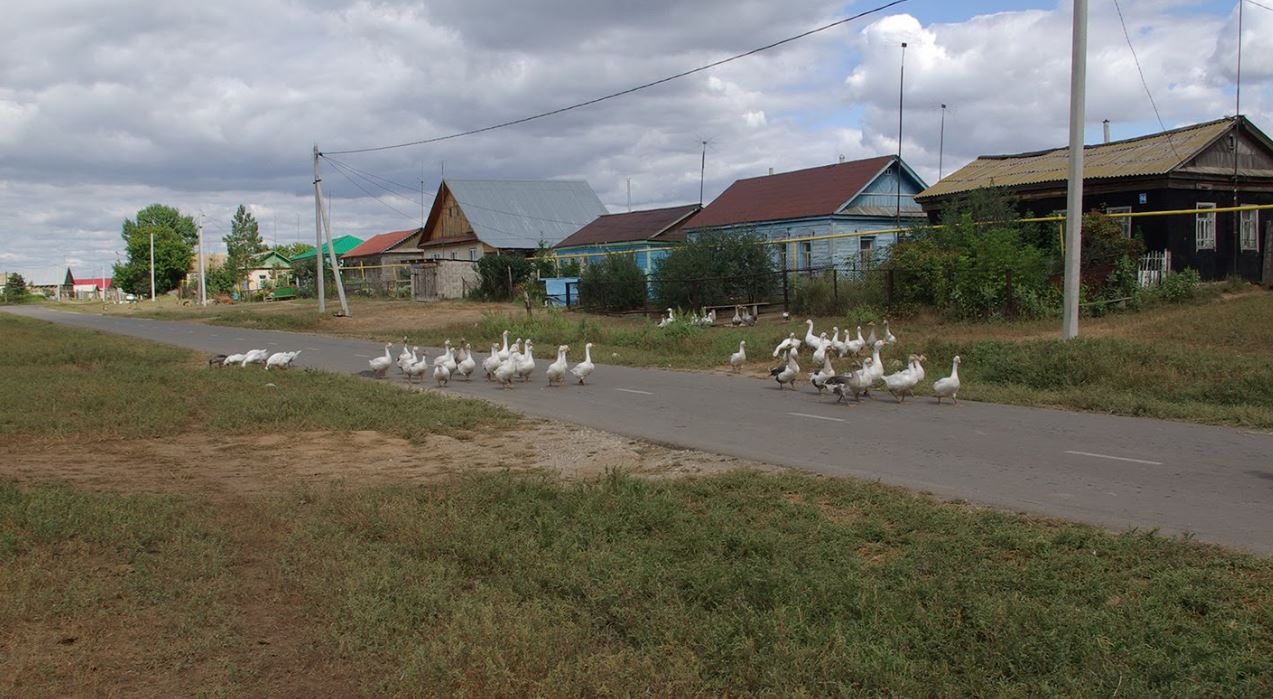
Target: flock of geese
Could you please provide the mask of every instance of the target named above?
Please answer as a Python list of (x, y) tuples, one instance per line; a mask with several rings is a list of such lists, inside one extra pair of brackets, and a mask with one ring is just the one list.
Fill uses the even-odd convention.
[(262, 364), (267, 371), (272, 368), (279, 369), (288, 369), (302, 350), (272, 353), (267, 349), (251, 349), (244, 353), (226, 354), (214, 354), (209, 360), (209, 366), (238, 366), (242, 368), (255, 364)]
[[(445, 340), (443, 352), (431, 361), (419, 346), (407, 347), (404, 337), (403, 347), (396, 360), (392, 356), (392, 343), (385, 343), (385, 354), (368, 360), (373, 376), (383, 379), (391, 367), (396, 365), (409, 384), (430, 375), (439, 387), (447, 385), (452, 377), (459, 377), (468, 382), (476, 372), (479, 364), (472, 353), (471, 345), (462, 339), (458, 347), (452, 345), (450, 339)], [(536, 368), (533, 341), (519, 338), (510, 347), (509, 330), (504, 330), (501, 344), (491, 343), (489, 355), (480, 363), (487, 381), (497, 381), (503, 389), (511, 389), (517, 379), (528, 384)], [(568, 372), (583, 385), (596, 368), (591, 359), (591, 343), (585, 343), (585, 359), (570, 367), (567, 358), (569, 345), (558, 345), (556, 360), (545, 369), (548, 387), (562, 386)]]
[[(782, 359), (781, 363), (771, 368), (769, 373), (781, 387), (790, 386), (794, 391), (796, 381), (801, 376), (798, 358), (801, 347), (805, 345), (812, 349), (812, 365), (820, 368), (808, 375), (810, 383), (820, 394), (828, 390), (837, 395), (837, 403), (851, 396), (857, 403), (873, 386), (882, 385), (899, 403), (904, 401), (925, 378), (924, 355), (910, 354), (905, 368), (887, 375), (880, 354), (882, 347), (897, 343), (886, 319), (883, 324), (883, 335), (877, 338), (875, 323), (868, 323), (869, 333), (864, 339), (861, 326), (856, 327), (856, 336), (851, 338), (846, 328), (843, 341), (837, 327), (830, 336), (825, 332), (815, 336), (813, 332), (813, 320), (807, 320), (807, 331), (803, 340), (792, 333), (775, 347), (771, 356)], [(960, 388), (958, 369), (961, 361), (959, 356), (954, 356), (950, 375), (933, 382), (932, 391), (939, 404), (945, 397), (957, 404), (957, 394)], [(831, 359), (833, 352), (840, 358), (860, 355), (869, 350), (869, 354), (852, 370), (844, 374), (836, 374)], [(746, 340), (740, 342), (738, 351), (730, 355), (729, 362), (736, 373), (746, 361)]]

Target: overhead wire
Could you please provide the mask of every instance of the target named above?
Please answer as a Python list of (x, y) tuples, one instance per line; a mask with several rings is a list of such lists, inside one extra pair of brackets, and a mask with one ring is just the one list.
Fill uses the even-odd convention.
[(1244, 0), (1249, 4), (1256, 6), (1269, 11), (1273, 11), (1273, 6), (1266, 5), (1256, 1), (1257, 0)]
[(336, 163), (332, 161), (333, 169), (335, 170), (367, 195), (389, 209), (404, 217), (408, 218), (414, 221), (417, 217), (414, 215), (408, 214), (393, 206), (386, 202), (366, 188), (360, 183), (343, 170), (341, 166), (336, 165)]
[(1167, 136), (1167, 141), (1177, 160), (1183, 159), (1176, 149), (1174, 142), (1166, 127), (1147, 82), (1141, 64), (1135, 51), (1119, 1), (1113, 0), (1127, 44), (1131, 53), (1142, 84), (1162, 132)]
[[(336, 159), (324, 154), (319, 155), (329, 161), (342, 166), (351, 171), (362, 176), (372, 183), (384, 190), (397, 196), (401, 196), (401, 194), (378, 183), (378, 181), (384, 182), (416, 195), (420, 193), (420, 189), (413, 186), (404, 184), (400, 182), (359, 169), (343, 161)], [(415, 203), (420, 203), (417, 199)]]
[(388, 145), (329, 151), (334, 155), (373, 152), (433, 143), (480, 134), (556, 115), (616, 98), (698, 73), (753, 55), (778, 47), (882, 11), (907, 2), (907, 0), (893, 0), (893, 1), (777, 41), (757, 48), (669, 76), (595, 98), (532, 115), (483, 127), (441, 136)]

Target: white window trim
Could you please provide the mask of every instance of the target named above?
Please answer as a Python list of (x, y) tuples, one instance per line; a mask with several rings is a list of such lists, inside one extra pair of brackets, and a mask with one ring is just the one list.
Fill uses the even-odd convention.
[[(1196, 213), (1195, 218), (1195, 250), (1216, 250), (1216, 213)], [(1197, 202), (1195, 209), (1214, 209), (1217, 205), (1213, 202)]]
[[(1132, 232), (1131, 217), (1118, 217), (1113, 220), (1123, 227), (1125, 237), (1129, 238), (1132, 237)], [(1106, 214), (1127, 213), (1132, 213), (1132, 206), (1115, 206), (1111, 207), (1106, 207)]]
[[(1244, 252), (1249, 251), (1259, 252), (1259, 220), (1258, 211), (1253, 210), (1240, 212), (1239, 224), (1240, 236), (1240, 250)], [(1248, 239), (1248, 221), (1249, 223), (1250, 236)]]

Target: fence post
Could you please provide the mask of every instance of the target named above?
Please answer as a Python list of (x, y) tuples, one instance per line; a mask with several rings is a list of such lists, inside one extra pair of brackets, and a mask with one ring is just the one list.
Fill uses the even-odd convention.
[(1005, 271), (1006, 315), (1010, 319), (1014, 319), (1016, 314), (1013, 281), (1013, 271), (1009, 269)]
[(885, 301), (886, 307), (891, 307), (893, 302), (894, 290), (894, 285), (895, 281), (893, 268), (889, 268), (886, 272)]
[(565, 304), (567, 311), (571, 304), (571, 282), (565, 282)]
[(789, 312), (789, 292), (787, 254), (787, 245), (785, 243), (781, 249), (782, 253), (781, 257), (782, 271), (783, 307), (784, 312)]
[(833, 267), (831, 271), (832, 272), (833, 290), (833, 298), (837, 308), (839, 304), (838, 283), (838, 268)]

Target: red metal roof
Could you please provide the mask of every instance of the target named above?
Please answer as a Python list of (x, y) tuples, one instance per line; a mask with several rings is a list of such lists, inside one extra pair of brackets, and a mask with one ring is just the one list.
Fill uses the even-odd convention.
[(403, 241), (421, 229), (416, 229), (397, 231), (374, 235), (342, 255), (342, 259), (380, 254)]
[(696, 215), (686, 228), (699, 229), (756, 222), (830, 215), (834, 213), (875, 178), (883, 169), (894, 161), (895, 156), (881, 156), (871, 158), (746, 179), (737, 180), (709, 205)]
[(91, 285), (97, 288), (104, 288), (109, 289), (112, 285), (112, 278), (78, 278), (72, 277), (73, 281), (73, 286), (87, 285)]
[(678, 228), (701, 207), (697, 204), (622, 213), (602, 215), (553, 247), (555, 248), (657, 239), (681, 241), (685, 238)]

